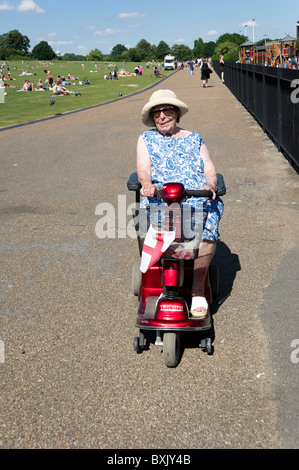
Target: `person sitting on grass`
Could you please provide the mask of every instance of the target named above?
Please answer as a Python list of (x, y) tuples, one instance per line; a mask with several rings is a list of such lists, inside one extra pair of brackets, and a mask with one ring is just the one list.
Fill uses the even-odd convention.
[(37, 90), (45, 90), (44, 84), (40, 78), (37, 84)]
[(32, 89), (32, 85), (30, 81), (29, 80), (25, 80), (22, 90), (23, 91), (32, 91), (33, 87)]
[(66, 95), (71, 94), (71, 93), (68, 89), (63, 86), (61, 80), (57, 80), (57, 81), (53, 86), (53, 94), (56, 95)]
[(157, 67), (155, 67), (154, 72), (155, 76), (159, 78), (162, 77), (166, 78), (166, 75), (163, 74), (159, 71)]

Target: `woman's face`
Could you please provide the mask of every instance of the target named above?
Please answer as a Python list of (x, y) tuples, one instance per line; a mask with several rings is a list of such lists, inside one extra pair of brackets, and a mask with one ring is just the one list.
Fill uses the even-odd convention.
[(160, 105), (155, 107), (151, 110), (151, 114), (153, 118), (158, 131), (164, 135), (171, 135), (177, 132), (177, 128), (176, 124), (178, 117), (179, 113), (176, 108), (171, 105), (164, 104), (166, 105)]

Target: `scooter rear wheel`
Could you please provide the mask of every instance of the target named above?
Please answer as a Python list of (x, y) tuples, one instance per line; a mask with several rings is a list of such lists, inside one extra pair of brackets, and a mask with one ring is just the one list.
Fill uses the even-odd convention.
[(134, 350), (137, 354), (141, 354), (143, 352), (143, 348), (140, 346), (139, 337), (135, 337), (133, 341), (133, 346)]
[(138, 296), (139, 294), (140, 289), (142, 281), (142, 274), (140, 270), (140, 261), (138, 261), (134, 263), (132, 271), (132, 291), (135, 296)]
[(180, 332), (165, 332), (163, 336), (163, 354), (164, 364), (168, 367), (176, 367), (179, 361), (180, 355)]

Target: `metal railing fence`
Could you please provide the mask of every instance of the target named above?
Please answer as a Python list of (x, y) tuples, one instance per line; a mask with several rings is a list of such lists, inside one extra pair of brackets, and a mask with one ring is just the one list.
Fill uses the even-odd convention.
[[(299, 70), (277, 68), (258, 65), (249, 65), (227, 62), (224, 64), (224, 76), (225, 84), (236, 97), (256, 119), (266, 133), (270, 136), (277, 146), (279, 150), (283, 153), (294, 167), (299, 168)], [(213, 61), (213, 67), (216, 73), (220, 76), (220, 69), (218, 61)]]

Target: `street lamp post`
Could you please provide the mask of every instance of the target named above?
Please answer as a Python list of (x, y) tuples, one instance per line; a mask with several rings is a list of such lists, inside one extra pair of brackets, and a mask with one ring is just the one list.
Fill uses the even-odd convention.
[(265, 47), (266, 45), (266, 39), (268, 35), (264, 34), (263, 36), (265, 37)]
[(255, 27), (255, 19), (251, 20), (253, 21), (253, 42), (255, 42), (254, 25)]

